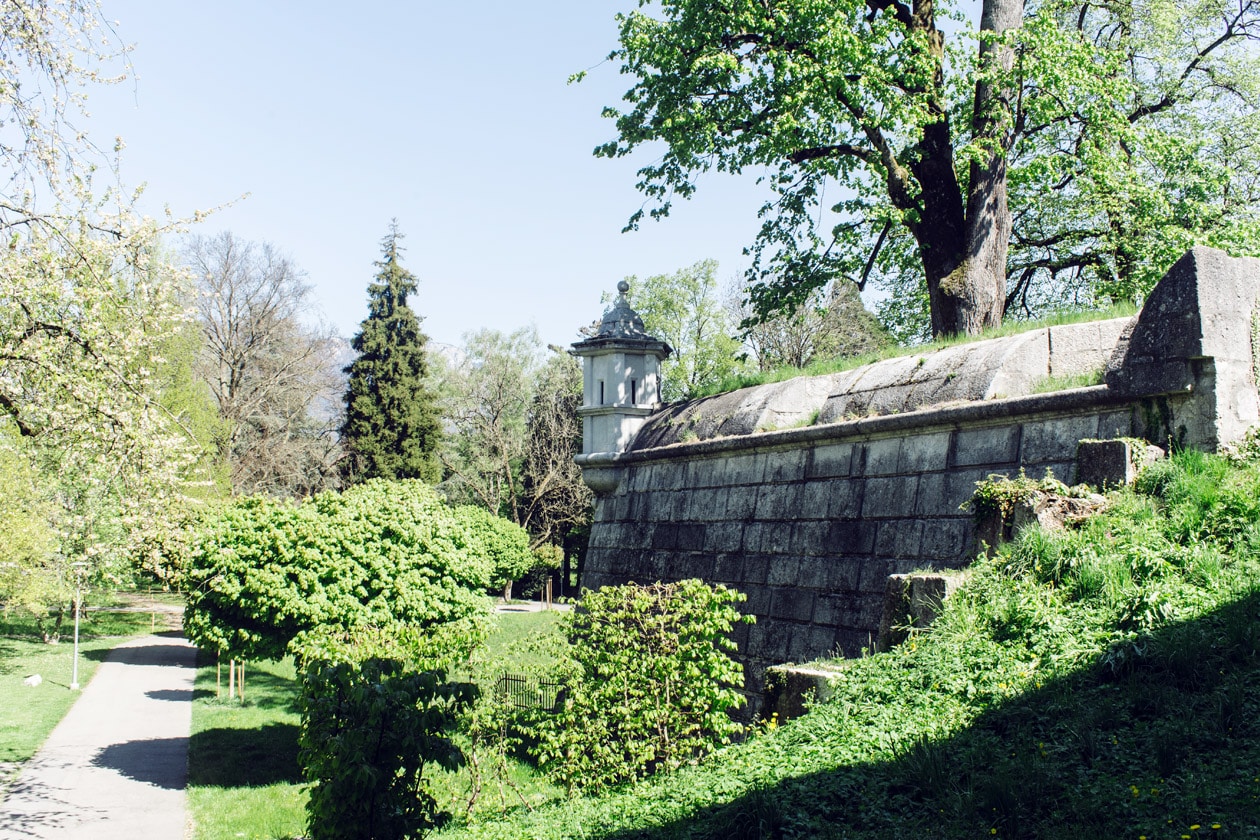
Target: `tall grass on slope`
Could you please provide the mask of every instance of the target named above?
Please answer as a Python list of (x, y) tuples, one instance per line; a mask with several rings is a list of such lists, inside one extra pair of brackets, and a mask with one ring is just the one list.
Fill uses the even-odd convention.
[(1215, 456), (1186, 453), (1145, 473), (1137, 490), (1113, 494), (1113, 509), (1071, 532), (1030, 531), (992, 560), (977, 559), (970, 581), (947, 605), (939, 622), (891, 652), (849, 662), (833, 699), (801, 719), (716, 754), (703, 765), (615, 791), (601, 798), (575, 800), (504, 821), (449, 830), (442, 837), (493, 838), (975, 838), (979, 837), (1104, 838), (1260, 837), (1260, 465), (1233, 465)]
[(722, 394), (748, 387), (779, 382), (801, 376), (817, 376), (843, 372), (887, 359), (911, 355), (925, 355), (947, 347), (1008, 336), (1043, 328), (1132, 316), (1139, 310), (1132, 303), (1120, 303), (1103, 310), (1073, 310), (1055, 313), (1034, 321), (1007, 320), (1000, 326), (987, 330), (977, 335), (956, 335), (933, 340), (925, 344), (909, 345), (891, 345), (881, 350), (859, 355), (816, 360), (804, 368), (784, 366), (764, 371), (753, 371), (726, 378), (720, 382), (697, 389), (692, 397), (700, 398)]

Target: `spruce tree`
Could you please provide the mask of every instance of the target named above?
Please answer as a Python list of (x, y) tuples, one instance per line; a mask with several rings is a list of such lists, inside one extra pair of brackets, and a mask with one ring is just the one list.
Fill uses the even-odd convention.
[(417, 279), (399, 263), (401, 235), (395, 222), (382, 242), (383, 256), (373, 282), (369, 286), (369, 313), (351, 344), (358, 357), (344, 370), (349, 376), (346, 398), (346, 416), (341, 432), (345, 453), (343, 474), (349, 485), (377, 477), (392, 479), (416, 478), (435, 483), (442, 477), (437, 452), (441, 425), (433, 391), (427, 383), (426, 336), (420, 329), (420, 318), (407, 306), (407, 296), (417, 290)]

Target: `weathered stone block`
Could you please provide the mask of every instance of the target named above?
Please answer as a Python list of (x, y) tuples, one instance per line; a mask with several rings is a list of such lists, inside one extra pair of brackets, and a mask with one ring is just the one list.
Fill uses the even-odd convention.
[(749, 652), (752, 656), (760, 658), (768, 658), (774, 661), (782, 661), (783, 655), (788, 650), (793, 628), (791, 623), (774, 620), (768, 617), (763, 621), (759, 619), (757, 624), (753, 625), (754, 632), (750, 633), (749, 646)]
[[(891, 571), (892, 565), (889, 559), (872, 557), (863, 561), (858, 589), (858, 594), (878, 594), (881, 598), (886, 586), (886, 581)], [(878, 625), (871, 625), (872, 629)]]
[(1100, 371), (1110, 357), (1131, 319), (1120, 318), (1108, 320), (1050, 327), (1048, 331), (1050, 348), (1049, 371), (1050, 375), (1057, 378), (1081, 375)]
[(833, 519), (844, 519), (855, 518), (860, 515), (864, 494), (865, 481), (856, 479), (834, 480), (818, 486), (825, 487), (827, 502), (825, 509), (827, 517)]
[(726, 481), (727, 485), (757, 485), (762, 483), (765, 469), (765, 456), (759, 453), (732, 455), (723, 461), (727, 472)]
[(1015, 463), (1019, 452), (1020, 426), (1000, 426), (987, 428), (960, 430), (954, 434), (952, 466), (961, 467), (979, 465), (1003, 465)]
[(961, 560), (969, 556), (973, 538), (974, 527), (969, 517), (956, 517), (925, 520), (920, 555), (924, 560), (937, 560), (949, 562)]
[(810, 451), (810, 455), (806, 469), (806, 478), (848, 477), (850, 474), (854, 448), (852, 444), (842, 443), (813, 447)]
[(754, 517), (757, 503), (758, 487), (731, 487), (726, 491), (725, 504), (725, 519), (732, 520), (749, 521)]
[(898, 438), (885, 438), (865, 443), (865, 458), (863, 464), (863, 475), (870, 476), (893, 475), (898, 472), (902, 441)]
[(712, 554), (727, 553), (738, 553), (743, 547), (742, 541), (744, 524), (736, 522), (712, 522), (706, 526), (703, 550)]
[(1077, 452), (1077, 481), (1101, 489), (1131, 485), (1142, 468), (1164, 457), (1164, 451), (1159, 447), (1145, 444), (1137, 445), (1130, 439), (1120, 440), (1080, 440)]
[(866, 561), (859, 557), (846, 556), (836, 558), (828, 563), (825, 568), (825, 577), (821, 589), (841, 593), (857, 591), (860, 587), (862, 565)]
[(662, 551), (667, 551), (675, 549), (677, 545), (678, 526), (672, 523), (667, 522), (657, 523), (654, 529), (650, 545), (653, 550)]
[(920, 474), (918, 484), (918, 490), (915, 498), (914, 509), (914, 514), (921, 517), (948, 515), (956, 511), (949, 509), (946, 478), (946, 474), (941, 472)]
[(1106, 412), (1099, 417), (1097, 431), (1096, 433), (1081, 436), (1101, 439), (1107, 439), (1131, 436), (1138, 436), (1138, 430), (1134, 418), (1134, 409), (1127, 408), (1122, 410)]
[(876, 528), (875, 523), (859, 520), (844, 520), (832, 522), (828, 538), (828, 543), (832, 554), (859, 555), (868, 554), (873, 550)]
[(812, 628), (803, 625), (793, 627), (787, 651), (786, 660), (790, 662), (806, 662), (830, 652), (828, 649), (820, 650), (813, 648), (811, 644), (813, 637)]
[(681, 551), (698, 551), (703, 549), (706, 525), (699, 523), (689, 523), (677, 525), (677, 549)]
[(804, 449), (792, 449), (788, 450), (777, 450), (766, 454), (766, 463), (763, 476), (763, 481), (768, 483), (775, 482), (798, 482), (804, 479), (807, 453)]
[(914, 514), (918, 487), (918, 476), (912, 475), (884, 478), (871, 478), (866, 481), (861, 516), (865, 518), (881, 518), (910, 516)]
[(771, 559), (767, 581), (770, 586), (794, 586), (799, 583), (801, 575), (801, 559), (794, 556), (775, 556)]
[(785, 586), (780, 588), (772, 589), (770, 614), (772, 618), (800, 622), (809, 622), (813, 616), (814, 602), (814, 593), (806, 590), (791, 586)]
[(799, 491), (798, 502), (800, 506), (796, 517), (803, 519), (827, 519), (830, 500), (831, 481), (811, 481), (799, 485)]
[(951, 438), (949, 431), (940, 433), (908, 435), (902, 439), (898, 463), (898, 472), (904, 474), (913, 474), (943, 470), (947, 467)]
[(728, 491), (723, 488), (702, 488), (689, 492), (684, 492), (687, 502), (687, 518), (693, 521), (715, 522), (727, 519), (726, 510)]
[(941, 605), (957, 588), (963, 579), (961, 574), (929, 573), (925, 574), (895, 574), (888, 577), (880, 618), (877, 645), (878, 650), (885, 650), (904, 641), (911, 629), (921, 629), (930, 626), (939, 614)]
[(760, 520), (766, 521), (777, 520), (789, 520), (795, 518), (800, 509), (800, 500), (802, 493), (802, 484), (767, 484), (760, 487), (755, 515)]
[(815, 521), (799, 521), (792, 525), (792, 536), (790, 550), (793, 554), (800, 556), (822, 556), (830, 553), (829, 539), (831, 523), (826, 521), (819, 520)]
[(768, 578), (770, 565), (770, 557), (764, 554), (747, 554), (744, 561), (745, 576), (750, 586), (765, 584)]
[(746, 584), (743, 562), (743, 554), (736, 549), (731, 551), (712, 553), (714, 582), (723, 583), (729, 586), (733, 586), (743, 592), (747, 592), (748, 588)]
[(922, 520), (901, 519), (899, 520), (884, 520), (879, 523), (875, 547), (875, 553), (880, 556), (889, 557), (917, 557), (920, 552), (924, 524)]
[(1075, 449), (1074, 441), (1094, 437), (1098, 422), (1097, 416), (1091, 414), (1087, 416), (1058, 418), (1024, 424), (1021, 442), (1020, 463), (1026, 466), (1051, 462), (1064, 462), (1073, 460)]
[(846, 600), (840, 593), (830, 592), (820, 592), (815, 596), (813, 622), (818, 625), (833, 627), (843, 623), (846, 616)]

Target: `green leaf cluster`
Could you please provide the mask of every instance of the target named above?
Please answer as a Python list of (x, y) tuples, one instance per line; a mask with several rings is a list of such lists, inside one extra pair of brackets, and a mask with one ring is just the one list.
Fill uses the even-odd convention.
[(324, 492), (303, 503), (257, 497), (238, 499), (211, 520), (193, 548), (185, 585), (189, 595), (184, 627), (196, 644), (232, 657), (277, 659), (287, 653), (328, 644), (329, 635), (378, 628), (398, 634), (484, 614), (493, 564), (434, 490), (419, 481), (386, 481), (377, 478), (340, 493)]
[(674, 352), (661, 365), (662, 399), (667, 402), (691, 398), (699, 391), (748, 369), (742, 358), (740, 341), (734, 337), (736, 327), (718, 298), (717, 261), (708, 259), (669, 274), (655, 275), (639, 280), (633, 276), (625, 278), (632, 285), (629, 294), (632, 304), (643, 319), (646, 332), (669, 343)]
[(446, 735), (462, 709), (472, 701), (475, 691), (471, 685), (448, 683), (442, 671), (411, 671), (396, 660), (370, 658), (360, 663), (314, 661), (307, 666), (300, 701), (302, 716), (299, 760), (311, 785), (308, 806), (308, 837), (312, 840), (402, 840), (421, 836), (442, 821), (435, 798), (424, 781), (427, 764), (451, 770), (462, 763), (462, 755)]
[[(894, 295), (881, 312), (897, 335), (917, 338), (931, 309), (933, 323), (952, 272), (970, 258), (961, 245), (971, 234), (1004, 240), (995, 255), (996, 292), (1018, 316), (1139, 299), (1190, 244), (1209, 244), (1237, 255), (1260, 253), (1259, 195), (1254, 178), (1260, 134), (1260, 63), (1252, 46), (1260, 28), (1260, 11), (1254, 3), (1212, 0), (1085, 3), (1069, 0), (991, 0), (982, 5), (851, 0), (711, 3), (706, 0), (659, 0), (619, 15), (619, 43), (609, 56), (632, 81), (621, 105), (603, 111), (616, 124), (616, 136), (594, 152), (611, 159), (650, 149), (636, 184), (649, 203), (631, 216), (627, 228), (669, 215), (672, 201), (694, 195), (704, 175), (714, 171), (753, 177), (767, 189), (758, 232), (750, 244), (749, 297), (760, 315), (793, 311), (829, 282), (875, 283)], [(970, 199), (991, 174), (997, 209), (977, 214)], [(1003, 11), (1016, 19), (1000, 33), (992, 28)]]
[(543, 769), (571, 791), (595, 791), (694, 762), (742, 729), (727, 713), (744, 702), (738, 689), (743, 683), (743, 669), (732, 657), (735, 647), (728, 634), (737, 622), (752, 620), (733, 606), (745, 598), (741, 593), (693, 579), (667, 584), (609, 586), (583, 595), (581, 606), (566, 619), (563, 630), (568, 640), (564, 698), (559, 711), (536, 715), (531, 732), (538, 740), (534, 751)]
[(453, 512), (466, 531), (470, 542), (470, 550), (476, 555), (488, 561), (491, 568), (491, 587), (501, 589), (524, 577), (538, 561), (530, 549), (530, 537), (525, 529), (506, 519), (492, 514), (485, 509), (474, 505), (462, 505), (453, 508)]

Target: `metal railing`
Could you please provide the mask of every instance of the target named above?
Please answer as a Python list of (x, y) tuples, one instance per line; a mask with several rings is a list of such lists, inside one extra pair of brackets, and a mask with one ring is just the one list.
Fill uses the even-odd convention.
[(504, 672), (495, 685), (495, 691), (515, 708), (524, 710), (537, 709), (553, 713), (558, 710), (559, 706), (563, 701), (563, 686), (559, 682)]

